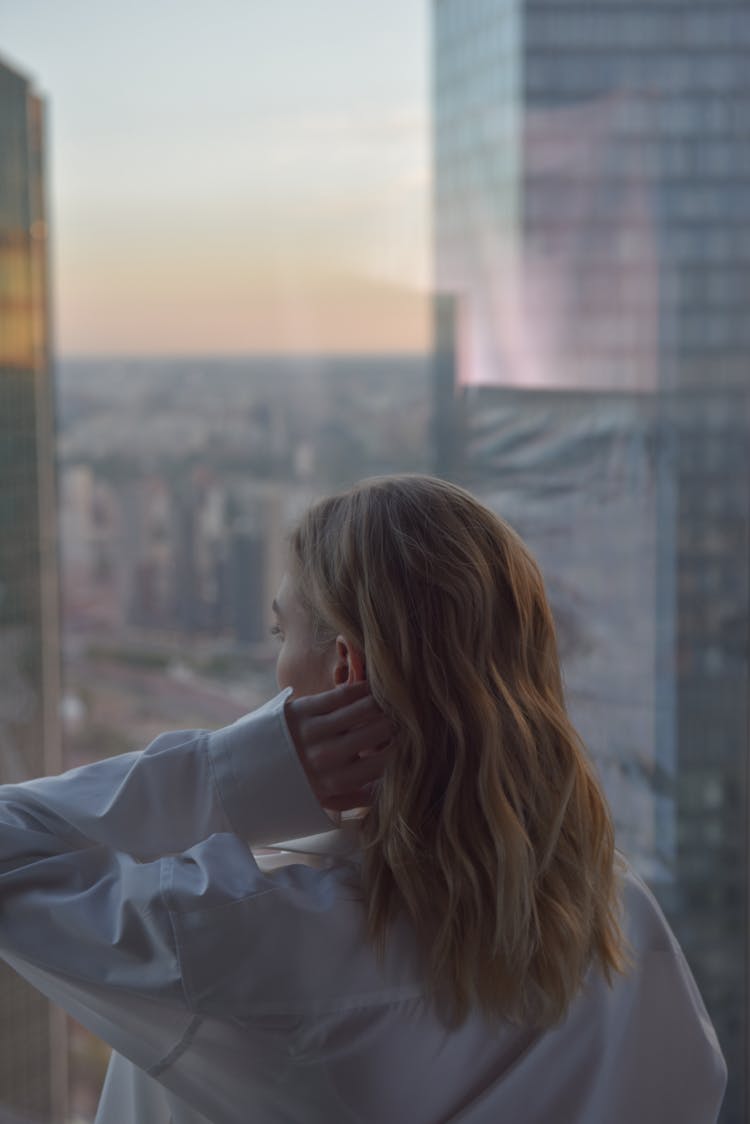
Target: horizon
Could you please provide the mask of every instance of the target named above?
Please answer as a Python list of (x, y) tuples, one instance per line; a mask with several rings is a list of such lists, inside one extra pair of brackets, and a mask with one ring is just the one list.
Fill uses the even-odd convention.
[(372, 362), (386, 363), (408, 360), (432, 360), (434, 354), (430, 347), (423, 351), (339, 352), (182, 352), (118, 352), (94, 354), (88, 353), (53, 353), (52, 365), (64, 363), (86, 363), (92, 365), (99, 363), (177, 363), (224, 362), (228, 363), (267, 362), (313, 365), (321, 363)]
[(317, 362), (324, 359), (357, 359), (380, 360), (410, 358), (431, 358), (434, 352), (429, 348), (419, 351), (406, 349), (382, 351), (306, 351), (246, 352), (135, 352), (91, 353), (85, 352), (53, 353), (53, 361), (143, 361), (162, 360), (168, 362), (173, 361), (220, 360), (235, 361), (254, 360), (286, 360), (308, 362)]

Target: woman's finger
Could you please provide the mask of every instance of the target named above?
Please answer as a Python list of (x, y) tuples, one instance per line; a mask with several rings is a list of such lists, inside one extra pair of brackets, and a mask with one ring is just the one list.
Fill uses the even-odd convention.
[(326, 691), (311, 695), (301, 696), (294, 700), (297, 707), (305, 717), (317, 717), (337, 712), (362, 698), (370, 695), (369, 684), (365, 681), (343, 684)]
[(314, 728), (316, 736), (322, 741), (329, 738), (334, 738), (350, 730), (366, 725), (382, 716), (383, 712), (380, 706), (370, 693), (365, 696), (358, 698), (337, 710), (309, 717), (311, 732)]
[(348, 730), (344, 733), (311, 746), (307, 756), (311, 765), (317, 769), (334, 769), (339, 768), (350, 762), (355, 762), (358, 758), (380, 752), (393, 738), (395, 730), (392, 721), (381, 713), (367, 725)]
[(387, 748), (377, 754), (359, 759), (344, 769), (336, 770), (332, 769), (318, 776), (317, 796), (327, 806), (329, 799), (361, 788), (367, 784), (380, 779), (391, 755)]

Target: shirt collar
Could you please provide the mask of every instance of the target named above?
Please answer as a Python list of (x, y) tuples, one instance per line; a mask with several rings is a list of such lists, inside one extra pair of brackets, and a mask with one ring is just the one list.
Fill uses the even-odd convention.
[(329, 856), (353, 856), (361, 852), (360, 834), (357, 819), (343, 820), (339, 827), (329, 832), (288, 840), (266, 845), (264, 849), (269, 850)]

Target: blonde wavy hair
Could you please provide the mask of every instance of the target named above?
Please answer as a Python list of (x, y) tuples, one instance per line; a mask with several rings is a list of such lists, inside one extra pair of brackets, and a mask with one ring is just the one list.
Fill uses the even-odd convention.
[(487, 1016), (547, 1027), (562, 1018), (593, 962), (609, 981), (625, 967), (612, 822), (605, 799), (582, 744), (566, 713), (553, 622), (539, 568), (516, 532), (462, 488), (426, 475), (374, 478), (312, 506), (291, 535), (292, 570), (323, 645), (341, 632), (362, 649), (371, 692), (398, 727), (394, 751), (362, 825), (362, 886), (368, 936), (382, 957), (391, 920), (400, 909), (408, 914), (424, 950), (430, 991), (449, 1025), (460, 1025), (475, 1005)]

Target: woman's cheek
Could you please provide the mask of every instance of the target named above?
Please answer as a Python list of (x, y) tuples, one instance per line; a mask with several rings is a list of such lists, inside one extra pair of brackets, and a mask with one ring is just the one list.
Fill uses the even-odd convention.
[(276, 664), (276, 678), (279, 691), (291, 686), (294, 696), (312, 695), (330, 689), (334, 684), (329, 658), (317, 649), (308, 647), (296, 648), (287, 641), (282, 644)]

